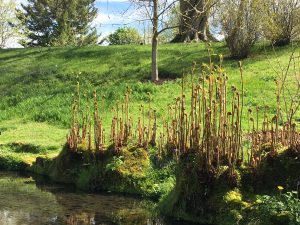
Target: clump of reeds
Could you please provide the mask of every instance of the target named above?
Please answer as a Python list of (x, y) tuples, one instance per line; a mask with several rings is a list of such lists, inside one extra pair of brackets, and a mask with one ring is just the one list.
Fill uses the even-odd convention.
[[(113, 117), (111, 121), (110, 137), (107, 141), (103, 123), (103, 115), (99, 111), (99, 100), (95, 91), (93, 95), (94, 106), (92, 111), (89, 98), (86, 98), (85, 108), (82, 110), (83, 105), (81, 101), (79, 83), (78, 83), (72, 106), (72, 117), (70, 133), (66, 140), (71, 151), (76, 151), (80, 148), (103, 153), (108, 145), (112, 145), (115, 154), (119, 154), (124, 146), (133, 145), (147, 149), (151, 146), (157, 146), (159, 158), (169, 151), (177, 160), (191, 150), (197, 153), (197, 162), (202, 170), (217, 170), (223, 165), (228, 166), (230, 174), (234, 174), (234, 169), (243, 163), (253, 166), (257, 166), (263, 156), (261, 151), (262, 145), (270, 143), (271, 154), (275, 154), (278, 146), (294, 147), (300, 144), (300, 134), (297, 130), (294, 117), (300, 106), (300, 84), (299, 73), (295, 73), (297, 88), (292, 97), (287, 97), (286, 83), (288, 72), (276, 80), (277, 89), (276, 94), (277, 107), (275, 115), (270, 115), (268, 106), (258, 106), (254, 109), (249, 109), (246, 113), (244, 109), (244, 83), (242, 62), (239, 63), (241, 81), (239, 88), (235, 86), (228, 87), (228, 77), (223, 67), (223, 57), (219, 56), (219, 64), (214, 64), (210, 58), (209, 63), (200, 65), (200, 73), (196, 74), (196, 63), (192, 68), (191, 75), (182, 78), (180, 96), (176, 97), (171, 105), (166, 106), (165, 118), (158, 120), (156, 111), (153, 107), (152, 95), (148, 93), (148, 103), (139, 107), (138, 118), (132, 118), (130, 110), (131, 90), (127, 87), (122, 102), (117, 102), (113, 110)], [(242, 118), (245, 113), (248, 115), (248, 135), (242, 129)], [(249, 151), (244, 150), (244, 141), (247, 137), (250, 141)], [(258, 120), (263, 117), (262, 125)], [(291, 58), (290, 65), (296, 59)], [(185, 78), (191, 78), (188, 83)], [(282, 119), (284, 114), (287, 120)], [(158, 135), (158, 127), (161, 128)], [(285, 109), (283, 113), (282, 104)]]
[(113, 144), (115, 153), (119, 153), (122, 147), (128, 144), (129, 139), (132, 137), (133, 131), (132, 132), (133, 126), (133, 122), (129, 112), (129, 108), (131, 90), (128, 87), (124, 95), (124, 101), (121, 105), (118, 101), (115, 108), (113, 108), (114, 116), (112, 120), (110, 136), (111, 141)]
[[(238, 161), (242, 159), (242, 132), (241, 125), (242, 105), (241, 94), (235, 86), (231, 86), (231, 90), (227, 87), (228, 78), (222, 66), (223, 59), (220, 55), (220, 65), (206, 64), (202, 64), (200, 76), (196, 77), (194, 73), (196, 64), (194, 64), (191, 75), (190, 104), (190, 110), (187, 110), (187, 98), (184, 92), (184, 79), (182, 79), (182, 92), (180, 97), (175, 99), (174, 103), (169, 109), (170, 119), (165, 122), (166, 132), (166, 141), (168, 146), (174, 146), (180, 155), (190, 150), (196, 151), (199, 155), (199, 162), (203, 168), (212, 169), (217, 169), (222, 164), (226, 163), (233, 170)], [(229, 98), (229, 90), (231, 93), (231, 98)]]

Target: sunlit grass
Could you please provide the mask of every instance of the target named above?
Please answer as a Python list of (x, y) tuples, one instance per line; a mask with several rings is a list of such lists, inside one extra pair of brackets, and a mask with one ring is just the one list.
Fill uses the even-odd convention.
[(32, 144), (43, 147), (54, 149), (60, 149), (65, 141), (65, 137), (67, 133), (67, 130), (55, 127), (46, 123), (26, 122), (22, 120), (19, 119), (15, 120), (4, 121), (0, 122), (0, 130), (2, 131), (2, 135), (0, 137), (0, 145), (12, 143)]
[[(25, 142), (46, 146), (54, 146), (58, 147), (64, 142), (66, 133), (64, 129), (60, 129), (55, 127), (69, 128), (71, 113), (70, 104), (78, 79), (82, 90), (92, 97), (92, 92), (95, 88), (99, 96), (105, 96), (105, 100), (99, 114), (106, 118), (103, 122), (104, 129), (109, 130), (112, 116), (111, 108), (122, 98), (127, 86), (133, 90), (130, 112), (137, 115), (139, 106), (147, 101), (147, 91), (151, 94), (153, 101), (153, 108), (157, 109), (157, 116), (159, 120), (166, 113), (167, 105), (180, 95), (180, 81), (172, 78), (180, 78), (182, 74), (189, 72), (193, 61), (197, 62), (199, 68), (202, 63), (208, 61), (207, 51), (204, 44), (168, 44), (159, 46), (159, 64), (160, 76), (165, 79), (171, 79), (160, 85), (154, 85), (149, 81), (151, 69), (150, 64), (151, 46), (112, 46), (104, 47), (98, 46), (79, 48), (34, 48), (10, 50), (1, 50), (0, 81), (0, 129), (3, 133), (0, 137), (0, 143)], [(245, 93), (245, 108), (268, 104), (271, 110), (275, 112), (275, 85), (274, 80), (280, 61), (285, 67), (293, 47), (278, 48), (274, 54), (273, 49), (262, 43), (254, 47), (251, 57), (243, 61)], [(216, 43), (212, 45), (216, 54), (213, 58), (218, 59), (217, 55), (222, 53), (225, 57), (224, 66), (229, 76), (229, 86), (234, 83), (239, 89), (240, 77), (237, 61), (226, 59), (228, 52), (223, 43)], [(5, 122), (8, 120), (13, 121), (20, 117), (25, 121), (33, 121), (37, 123)], [(16, 129), (2, 131), (5, 124)], [(247, 118), (243, 116), (243, 127), (246, 128)], [(300, 121), (299, 112), (294, 119)], [(43, 122), (49, 123), (55, 126), (48, 126)], [(296, 48), (299, 53), (300, 48)]]
[(67, 130), (55, 127), (46, 123), (28, 122), (19, 119), (4, 121), (0, 122), (0, 129), (2, 133), (0, 136), (0, 157), (9, 158), (13, 160), (25, 162), (25, 163), (30, 165), (35, 161), (37, 157), (41, 156), (45, 157), (50, 158), (57, 156), (63, 145), (65, 141), (65, 137), (67, 133)]

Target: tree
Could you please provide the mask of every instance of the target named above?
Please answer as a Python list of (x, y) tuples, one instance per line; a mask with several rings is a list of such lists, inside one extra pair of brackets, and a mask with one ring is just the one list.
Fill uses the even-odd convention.
[(138, 8), (137, 10), (141, 10), (143, 9), (146, 16), (142, 21), (150, 21), (152, 25), (152, 34), (151, 43), (152, 49), (151, 78), (154, 83), (155, 82), (159, 81), (158, 68), (158, 38), (160, 34), (167, 30), (176, 28), (179, 25), (172, 26), (168, 21), (168, 16), (176, 7), (177, 0), (170, 1), (170, 0), (137, 0), (133, 1)]
[(139, 33), (135, 28), (123, 27), (125, 28), (119, 28), (113, 33), (108, 36), (108, 40), (111, 45), (116, 45), (133, 44), (139, 44), (142, 42), (142, 38)]
[(167, 29), (159, 36), (159, 43), (170, 43), (179, 32), (180, 16), (180, 11), (179, 4), (176, 4), (176, 6), (172, 8), (168, 14), (167, 19), (165, 22), (165, 23), (167, 27), (173, 27), (169, 29)]
[(10, 1), (0, 0), (0, 48), (4, 48), (9, 40), (10, 39), (18, 36), (18, 30), (16, 22), (16, 15), (15, 8), (16, 6), (15, 1), (11, 0)]
[(286, 45), (290, 43), (292, 38), (300, 34), (300, 25), (299, 27), (300, 19), (300, 0), (265, 0), (265, 11), (267, 16), (263, 23), (264, 33), (265, 37), (272, 42), (275, 46), (281, 46)]
[(256, 40), (258, 39), (261, 25), (262, 14), (261, 7), (261, 0), (224, 0), (220, 8), (220, 22), (222, 26), (222, 29), (225, 35), (225, 40), (228, 47), (230, 51), (232, 58), (240, 59), (248, 57), (251, 47), (254, 45)]
[(210, 32), (208, 20), (212, 9), (220, 0), (180, 0), (180, 13), (179, 32), (171, 42), (187, 42), (192, 40), (196, 41), (203, 40), (201, 41), (215, 40)]
[(30, 42), (26, 43), (30, 46), (68, 46), (66, 45), (79, 46), (97, 43), (97, 37), (96, 30), (90, 26), (91, 23), (97, 15), (97, 10), (94, 5), (95, 0), (29, 0), (27, 5), (22, 4), (22, 10), (18, 10), (18, 17), (23, 25), (23, 30)]

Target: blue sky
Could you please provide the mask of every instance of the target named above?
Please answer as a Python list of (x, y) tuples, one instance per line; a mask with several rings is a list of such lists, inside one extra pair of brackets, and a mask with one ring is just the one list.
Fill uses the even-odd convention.
[(141, 16), (134, 9), (133, 5), (129, 1), (119, 0), (97, 0), (96, 5), (98, 9), (98, 15), (93, 24), (95, 25), (99, 33), (102, 33), (103, 36), (105, 36), (117, 29), (119, 27), (126, 25), (135, 27), (139, 29), (142, 29), (142, 24), (139, 23), (138, 20)]

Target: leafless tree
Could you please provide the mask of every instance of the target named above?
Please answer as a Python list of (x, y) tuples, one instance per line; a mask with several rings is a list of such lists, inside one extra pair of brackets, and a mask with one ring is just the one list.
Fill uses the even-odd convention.
[(168, 18), (171, 12), (175, 9), (176, 5), (179, 0), (134, 0), (133, 2), (137, 10), (139, 10), (143, 15), (141, 18), (141, 20), (150, 22), (152, 26), (152, 37), (151, 41), (152, 49), (152, 66), (151, 78), (153, 82), (159, 81), (158, 70), (158, 38), (160, 34), (169, 29), (173, 29), (179, 25), (170, 26), (170, 23), (168, 23)]

